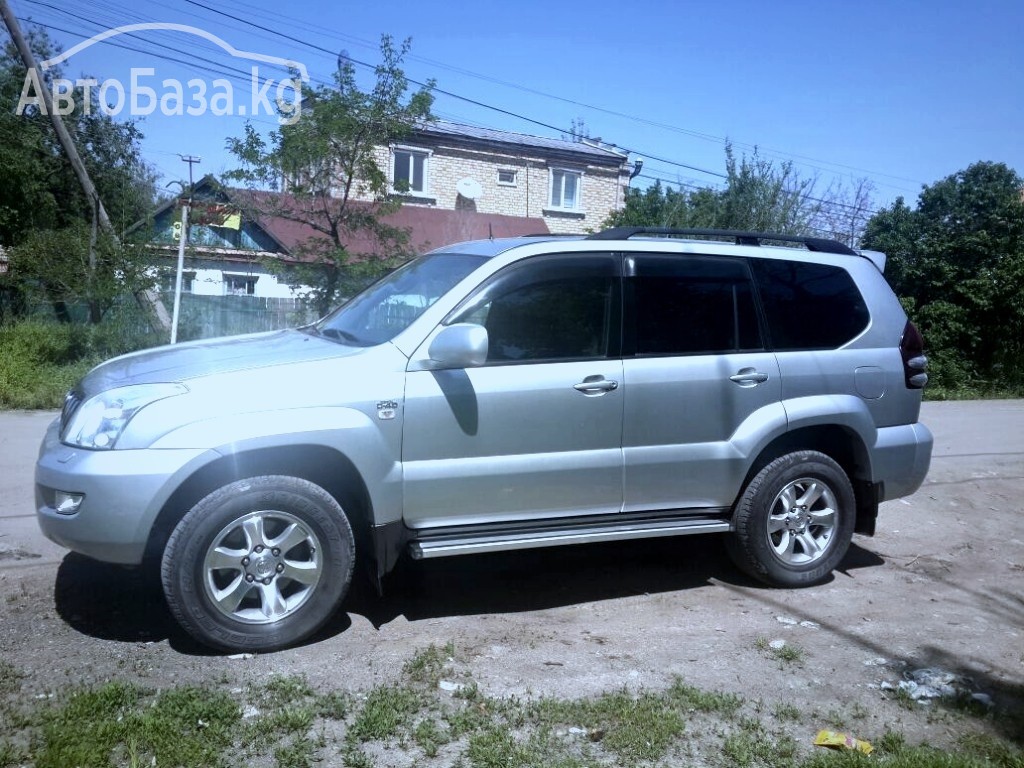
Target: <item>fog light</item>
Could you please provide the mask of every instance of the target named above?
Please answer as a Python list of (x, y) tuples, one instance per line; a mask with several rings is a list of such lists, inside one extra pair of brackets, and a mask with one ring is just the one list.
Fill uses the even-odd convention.
[(58, 514), (69, 515), (75, 514), (78, 510), (84, 498), (84, 494), (63, 492), (64, 491), (55, 491), (55, 510)]

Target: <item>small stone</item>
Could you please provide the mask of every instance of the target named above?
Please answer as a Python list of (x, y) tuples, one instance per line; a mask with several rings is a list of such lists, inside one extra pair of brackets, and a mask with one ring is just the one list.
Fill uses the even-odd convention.
[(777, 639), (770, 642), (769, 645), (770, 648), (777, 651), (783, 649), (786, 645), (786, 641), (781, 639)]
[(462, 690), (466, 687), (464, 684), (459, 683), (446, 680), (439, 680), (438, 686), (440, 689), (449, 692), (454, 692)]
[(776, 619), (779, 623), (787, 625), (797, 625), (798, 621), (793, 618), (785, 616), (776, 616)]

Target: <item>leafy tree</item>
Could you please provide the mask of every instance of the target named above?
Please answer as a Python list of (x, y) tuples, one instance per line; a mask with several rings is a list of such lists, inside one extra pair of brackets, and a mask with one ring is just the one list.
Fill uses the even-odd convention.
[(71, 226), (58, 230), (42, 229), (31, 232), (9, 252), (11, 272), (20, 280), (24, 294), (30, 298), (39, 298), (51, 303), (60, 322), (71, 322), (73, 317), (70, 306), (85, 304), (98, 315), (89, 319), (98, 323), (116, 301), (133, 287), (150, 282), (144, 262), (132, 247), (116, 243), (110, 236), (99, 234), (90, 260), (90, 228), (82, 222), (75, 222)]
[[(26, 68), (9, 39), (0, 52), (0, 97), (4, 106), (0, 111), (0, 159), (4, 172), (0, 177), (0, 245), (14, 245), (29, 232), (42, 228), (59, 229), (78, 221), (91, 221), (91, 208), (57, 139), (49, 118), (34, 106), (27, 107), (20, 116), (15, 111), (25, 82)], [(115, 227), (119, 234), (146, 215), (153, 207), (156, 197), (156, 173), (142, 158), (140, 143), (142, 134), (133, 121), (119, 122), (101, 110), (96, 89), (74, 89), (75, 109), (64, 121)], [(38, 62), (50, 57), (57, 51), (44, 31), (29, 29), (28, 39)], [(44, 84), (64, 75), (58, 66), (43, 73)]]
[[(389, 193), (388, 176), (378, 162), (375, 150), (407, 135), (418, 124), (430, 118), (432, 82), (410, 95), (401, 65), (410, 45), (408, 39), (396, 48), (390, 36), (381, 37), (382, 63), (375, 68), (375, 85), (366, 92), (358, 87), (354, 67), (347, 59), (340, 60), (334, 87), (303, 87), (301, 117), (272, 132), (266, 139), (247, 124), (243, 138), (228, 138), (228, 147), (242, 165), (225, 177), (244, 184), (252, 191), (246, 198), (250, 214), (285, 218), (303, 225), (314, 233), (298, 248), (305, 265), (279, 272), (292, 286), (312, 285), (308, 299), (322, 315), (358, 284), (380, 273), (394, 259), (381, 259), (373, 255), (378, 249), (370, 246), (365, 253), (354, 252), (346, 245), (355, 234), (399, 258), (405, 258), (408, 234), (387, 224), (383, 217), (399, 208), (400, 200)], [(286, 194), (267, 194), (259, 190), (273, 189), (283, 179)]]
[[(0, 280), (0, 286), (11, 309), (23, 309), (26, 295), (41, 295), (51, 300), (59, 319), (69, 320), (68, 301), (84, 301), (90, 305), (89, 321), (98, 323), (112, 300), (110, 291), (115, 285), (134, 292), (148, 285), (144, 271), (137, 266), (136, 249), (117, 249), (112, 239), (94, 229), (92, 207), (59, 143), (49, 117), (31, 105), (19, 115), (16, 109), (25, 81), (26, 69), (11, 40), (0, 51), (0, 98), (5, 107), (0, 110), (0, 226), (0, 246), (12, 249), (10, 272)], [(96, 91), (76, 89), (74, 110), (63, 118), (118, 235), (150, 212), (155, 202), (156, 172), (141, 158), (141, 133), (133, 122), (118, 122), (101, 110)], [(38, 62), (52, 56), (56, 49), (44, 31), (29, 29), (28, 40)], [(45, 88), (55, 78), (64, 76), (59, 67), (43, 73)], [(87, 254), (86, 269), (72, 268), (81, 253)], [(92, 242), (97, 244), (91, 260), (87, 256)], [(58, 256), (59, 247), (67, 250), (63, 258)]]
[(1024, 386), (1024, 299), (1019, 291), (1024, 279), (1024, 179), (1003, 163), (979, 162), (923, 189), (913, 210), (901, 199), (876, 214), (868, 223), (864, 241), (865, 247), (885, 251), (889, 257), (887, 276), (898, 294), (913, 311), (931, 351), (933, 381), (955, 389), (978, 381), (1002, 387)]
[(726, 145), (726, 184), (720, 189), (705, 187), (690, 190), (663, 188), (659, 182), (645, 190), (627, 189), (624, 208), (609, 216), (607, 226), (660, 226), (678, 228), (716, 228), (832, 237), (853, 245), (859, 240), (870, 204), (871, 186), (865, 181), (858, 182), (850, 194), (840, 185), (832, 185), (819, 194), (816, 179), (802, 178), (789, 161), (778, 165), (758, 155), (737, 158), (731, 146)]

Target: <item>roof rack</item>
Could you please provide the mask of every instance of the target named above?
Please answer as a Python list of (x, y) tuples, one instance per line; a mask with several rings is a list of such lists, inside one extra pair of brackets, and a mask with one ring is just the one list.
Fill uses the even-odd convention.
[(795, 235), (731, 230), (630, 226), (610, 228), (590, 235), (585, 239), (601, 240), (628, 239), (637, 235), (677, 236), (682, 237), (711, 237), (732, 239), (737, 245), (747, 245), (760, 246), (762, 240), (801, 243), (810, 251), (846, 255), (860, 255), (845, 244), (835, 240)]

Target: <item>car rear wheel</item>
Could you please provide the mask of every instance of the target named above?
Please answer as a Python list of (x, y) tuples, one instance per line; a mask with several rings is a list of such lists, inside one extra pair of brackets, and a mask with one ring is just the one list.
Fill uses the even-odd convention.
[(187, 513), (172, 532), (163, 555), (161, 574), (166, 599), (174, 616), (191, 635), (204, 644), (225, 650), (271, 651), (301, 641), (320, 628), (334, 612), (348, 590), (355, 558), (354, 538), (350, 524), (337, 501), (319, 486), (295, 477), (263, 476), (236, 481), (208, 495)]
[(737, 566), (746, 573), (766, 583), (783, 587), (807, 586), (824, 581), (845, 556), (852, 537), (856, 511), (854, 493), (849, 479), (841, 467), (827, 455), (816, 451), (801, 451), (785, 455), (767, 464), (748, 484), (734, 510), (734, 532), (727, 540), (727, 548)]

